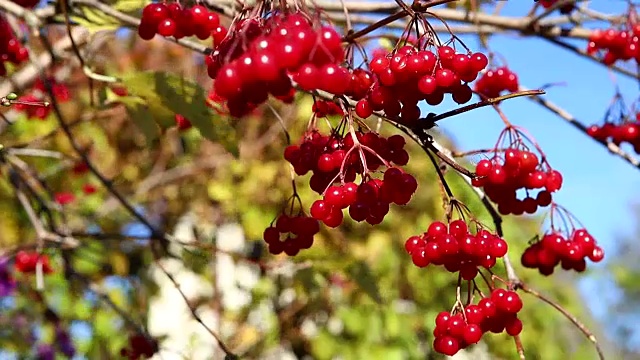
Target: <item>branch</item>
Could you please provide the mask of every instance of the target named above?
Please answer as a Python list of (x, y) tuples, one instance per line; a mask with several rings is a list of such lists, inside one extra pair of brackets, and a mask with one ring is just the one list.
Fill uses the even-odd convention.
[(600, 360), (604, 360), (605, 359), (603, 351), (600, 347), (596, 337), (591, 333), (587, 327), (578, 320), (575, 316), (571, 315), (568, 311), (558, 304), (545, 297), (535, 290), (529, 287), (523, 283), (519, 283), (518, 288), (536, 297), (551, 306), (558, 311), (569, 320), (586, 336), (588, 340), (594, 344)]
[[(588, 135), (587, 131), (587, 127), (567, 111), (541, 96), (531, 97), (528, 99), (540, 105), (556, 115), (561, 119), (567, 122), (594, 141), (605, 147), (613, 154), (621, 158), (633, 166), (640, 169), (640, 160), (627, 153), (614, 143), (607, 141), (596, 139)], [(521, 91), (525, 89), (521, 87)]]

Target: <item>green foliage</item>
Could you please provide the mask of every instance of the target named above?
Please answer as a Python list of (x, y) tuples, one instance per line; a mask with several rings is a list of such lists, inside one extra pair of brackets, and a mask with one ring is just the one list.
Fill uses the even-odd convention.
[(227, 119), (215, 118), (212, 110), (206, 106), (207, 97), (203, 89), (195, 83), (173, 74), (162, 72), (134, 72), (126, 74), (122, 77), (122, 82), (131, 93), (146, 100), (152, 114), (156, 111), (157, 120), (164, 126), (172, 126), (174, 114), (180, 114), (186, 117), (199, 130), (201, 135), (207, 139), (223, 145), (227, 151), (238, 156), (238, 142), (233, 129)]

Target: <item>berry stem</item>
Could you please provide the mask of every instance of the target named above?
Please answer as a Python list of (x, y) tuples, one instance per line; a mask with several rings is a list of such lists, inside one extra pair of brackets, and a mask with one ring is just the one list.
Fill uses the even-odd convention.
[(545, 90), (526, 90), (513, 93), (507, 94), (494, 98), (489, 98), (473, 104), (468, 105), (437, 115), (427, 116), (419, 121), (425, 123), (426, 129), (433, 127), (437, 121), (438, 121), (464, 113), (475, 109), (499, 103), (502, 101), (519, 97), (528, 96), (536, 96), (545, 94)]
[(575, 325), (585, 336), (589, 341), (593, 343), (596, 350), (598, 354), (599, 360), (604, 360), (605, 358), (601, 348), (600, 347), (596, 337), (592, 334), (590, 330), (574, 316), (569, 313), (568, 311), (558, 304), (547, 298), (541, 294), (537, 291), (532, 288), (521, 282), (517, 284), (517, 288), (541, 300), (551, 306), (558, 311), (565, 317)]

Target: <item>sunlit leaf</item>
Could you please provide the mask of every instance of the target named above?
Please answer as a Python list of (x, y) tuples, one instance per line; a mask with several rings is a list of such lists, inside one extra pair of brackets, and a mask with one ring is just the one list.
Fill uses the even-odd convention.
[(197, 84), (174, 74), (162, 72), (138, 72), (126, 74), (122, 79), (129, 92), (146, 99), (148, 103), (159, 102), (175, 113), (183, 115), (198, 129), (201, 135), (211, 141), (219, 143), (234, 155), (238, 155), (238, 145), (235, 132), (228, 120), (217, 115), (206, 106), (207, 97), (204, 89)]

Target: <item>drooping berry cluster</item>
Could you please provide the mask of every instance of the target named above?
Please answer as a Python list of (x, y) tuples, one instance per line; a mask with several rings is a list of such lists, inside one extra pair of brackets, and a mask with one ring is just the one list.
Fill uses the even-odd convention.
[(283, 213), (279, 215), (274, 224), (266, 229), (263, 234), (263, 239), (268, 245), (269, 252), (276, 255), (283, 252), (290, 256), (294, 256), (304, 249), (308, 249), (313, 245), (314, 237), (320, 230), (318, 220), (317, 220), (302, 213), (295, 216), (290, 216)]
[[(305, 175), (311, 171), (310, 188), (324, 197), (312, 203), (310, 211), (312, 216), (330, 227), (338, 227), (344, 220), (343, 210), (348, 208), (349, 216), (357, 222), (366, 221), (372, 225), (382, 222), (389, 210), (389, 204), (406, 205), (418, 187), (415, 178), (398, 167), (406, 165), (409, 159), (405, 146), (405, 139), (398, 134), (386, 138), (373, 132), (348, 132), (345, 136), (334, 131), (330, 136), (323, 135), (315, 129), (305, 134), (300, 144), (288, 146), (285, 150), (284, 158), (291, 164), (298, 175)], [(371, 175), (382, 167), (387, 167), (382, 178), (373, 178)], [(356, 185), (356, 179), (360, 175), (360, 183)]]
[(226, 34), (226, 29), (220, 25), (220, 19), (218, 14), (210, 11), (205, 7), (201, 5), (196, 5), (189, 7), (184, 6), (177, 2), (167, 4), (163, 3), (153, 3), (146, 5), (143, 9), (141, 20), (138, 30), (138, 34), (142, 40), (150, 40), (154, 38), (156, 34), (166, 37), (172, 37), (179, 39), (186, 37), (195, 36), (201, 40), (205, 40), (211, 37), (214, 37), (214, 42), (218, 42), (222, 40)]
[(611, 65), (620, 60), (624, 61), (634, 59), (636, 63), (640, 63), (640, 23), (633, 23), (628, 26), (626, 25), (621, 29), (610, 28), (605, 30), (601, 29), (594, 30), (590, 36), (586, 51), (590, 55), (596, 55), (604, 53), (601, 57), (602, 64)]
[[(559, 10), (561, 14), (570, 14), (575, 8), (575, 3), (570, 3), (560, 7)], [(562, 0), (540, 0), (539, 3), (541, 4), (544, 9), (548, 9), (560, 2)]]
[(550, 275), (554, 272), (554, 268), (559, 265), (565, 270), (574, 270), (578, 272), (583, 272), (586, 268), (586, 258), (590, 259), (594, 263), (600, 262), (604, 257), (604, 252), (602, 248), (598, 246), (596, 240), (588, 233), (586, 229), (576, 229), (568, 235), (558, 231), (545, 234), (540, 241), (532, 244), (526, 249), (522, 255), (521, 260), (522, 265), (527, 268), (538, 269), (541, 274), (546, 276)]
[(495, 98), (500, 96), (503, 91), (513, 92), (517, 92), (519, 88), (519, 82), (517, 74), (505, 66), (486, 70), (475, 83), (475, 91), (483, 96), (487, 98)]
[(20, 42), (16, 37), (14, 32), (4, 15), (0, 13), (0, 76), (4, 76), (8, 73), (4, 63), (9, 62), (13, 64), (18, 65), (29, 59), (28, 58), (28, 51)]
[(359, 101), (359, 116), (364, 117), (370, 116), (373, 111), (384, 111), (389, 118), (399, 118), (404, 124), (411, 125), (420, 117), (419, 102), (424, 100), (431, 105), (438, 105), (443, 101), (445, 93), (451, 94), (454, 101), (460, 104), (468, 102), (472, 97), (472, 91), (468, 84), (476, 79), (479, 73), (488, 65), (488, 58), (483, 53), (457, 53), (452, 46), (438, 46), (434, 52), (427, 48), (423, 49), (406, 44), (395, 51), (384, 54), (379, 54), (373, 58), (369, 66), (376, 80), (367, 97)]
[(632, 145), (635, 152), (640, 154), (640, 113), (636, 115), (636, 120), (633, 122), (623, 122), (618, 124), (610, 122), (607, 122), (602, 125), (592, 125), (587, 128), (588, 135), (600, 141), (610, 141), (618, 145), (625, 143)]
[(36, 6), (39, 2), (39, 0), (13, 0), (11, 1), (23, 7), (28, 8), (32, 8)]
[(310, 211), (313, 217), (321, 221), (326, 225), (335, 228), (343, 222), (343, 209), (348, 209), (348, 214), (354, 221), (359, 222), (365, 221), (371, 225), (380, 224), (389, 211), (391, 204), (404, 205), (408, 203), (415, 192), (418, 184), (413, 176), (396, 167), (388, 167), (382, 179), (371, 179), (362, 182), (358, 185), (354, 182), (349, 182), (342, 184), (329, 186), (321, 200), (316, 200), (312, 205)]
[(320, 89), (338, 95), (344, 95), (350, 85), (351, 75), (348, 70), (339, 64), (344, 60), (345, 53), (341, 43), (341, 37), (332, 26), (314, 26), (303, 13), (276, 13), (265, 19), (256, 17), (239, 20), (229, 31), (227, 37), (216, 46), (211, 56), (207, 57), (208, 73), (213, 80), (215, 92), (226, 101), (226, 105), (231, 116), (242, 117), (267, 100), (268, 96), (290, 98), (295, 92), (291, 78), (304, 90)]
[(159, 349), (157, 341), (155, 339), (149, 338), (141, 334), (134, 334), (129, 337), (128, 347), (122, 348), (120, 351), (120, 355), (129, 359), (130, 360), (137, 360), (143, 358), (152, 358)]
[(405, 249), (411, 255), (414, 266), (425, 267), (431, 264), (444, 267), (450, 272), (460, 272), (460, 276), (466, 280), (473, 280), (478, 273), (478, 267), (492, 268), (495, 264), (497, 258), (505, 257), (509, 246), (505, 240), (485, 229), (479, 229), (475, 234), (471, 233), (465, 221), (461, 220), (455, 220), (447, 225), (439, 221), (431, 223), (425, 233), (419, 236), (413, 236), (406, 240)]
[[(45, 120), (48, 117), (52, 110), (50, 106), (45, 105), (44, 99), (45, 101), (47, 91), (44, 82), (39, 78), (34, 84), (31, 90), (18, 98), (17, 102), (13, 106), (17, 111), (22, 112), (29, 118), (36, 118), (41, 120)], [(57, 102), (62, 103), (69, 101), (71, 97), (68, 87), (63, 83), (58, 82), (54, 77), (50, 77), (46, 80), (50, 83), (53, 94)]]
[(19, 251), (16, 255), (14, 265), (16, 270), (22, 273), (31, 274), (36, 272), (38, 262), (41, 262), (42, 266), (42, 270), (44, 274), (49, 274), (53, 272), (48, 256), (37, 252)]
[[(512, 214), (521, 216), (523, 213), (534, 214), (539, 207), (546, 207), (552, 203), (552, 193), (558, 191), (562, 187), (563, 179), (561, 173), (551, 168), (543, 155), (539, 156), (523, 143), (524, 138), (516, 127), (507, 127), (501, 134), (492, 156), (490, 159), (483, 159), (476, 164), (475, 171), (477, 177), (472, 180), (473, 186), (483, 188), (487, 197), (498, 205), (498, 211), (504, 215)], [(503, 149), (498, 148), (507, 133), (511, 140), (508, 147)], [(520, 200), (517, 193), (521, 188), (525, 190), (526, 196)], [(535, 196), (531, 193), (535, 190), (540, 190)], [(541, 153), (538, 148), (534, 146), (537, 152)]]
[(313, 113), (318, 117), (323, 117), (337, 115), (343, 116), (344, 112), (339, 105), (332, 101), (324, 100), (315, 100), (312, 109)]
[(185, 131), (191, 128), (192, 127), (192, 123), (186, 118), (182, 115), (178, 114), (175, 114), (175, 119), (176, 125), (179, 131)]
[(523, 326), (517, 315), (524, 305), (516, 292), (499, 288), (493, 290), (490, 297), (482, 298), (477, 305), (471, 304), (464, 307), (464, 313), (460, 312), (452, 314), (448, 312), (440, 312), (435, 319), (436, 326), (433, 332), (435, 338), (433, 344), (434, 350), (444, 355), (453, 356), (460, 350), (478, 342), (486, 332), (498, 333), (505, 332), (511, 336), (516, 336), (521, 333)]

